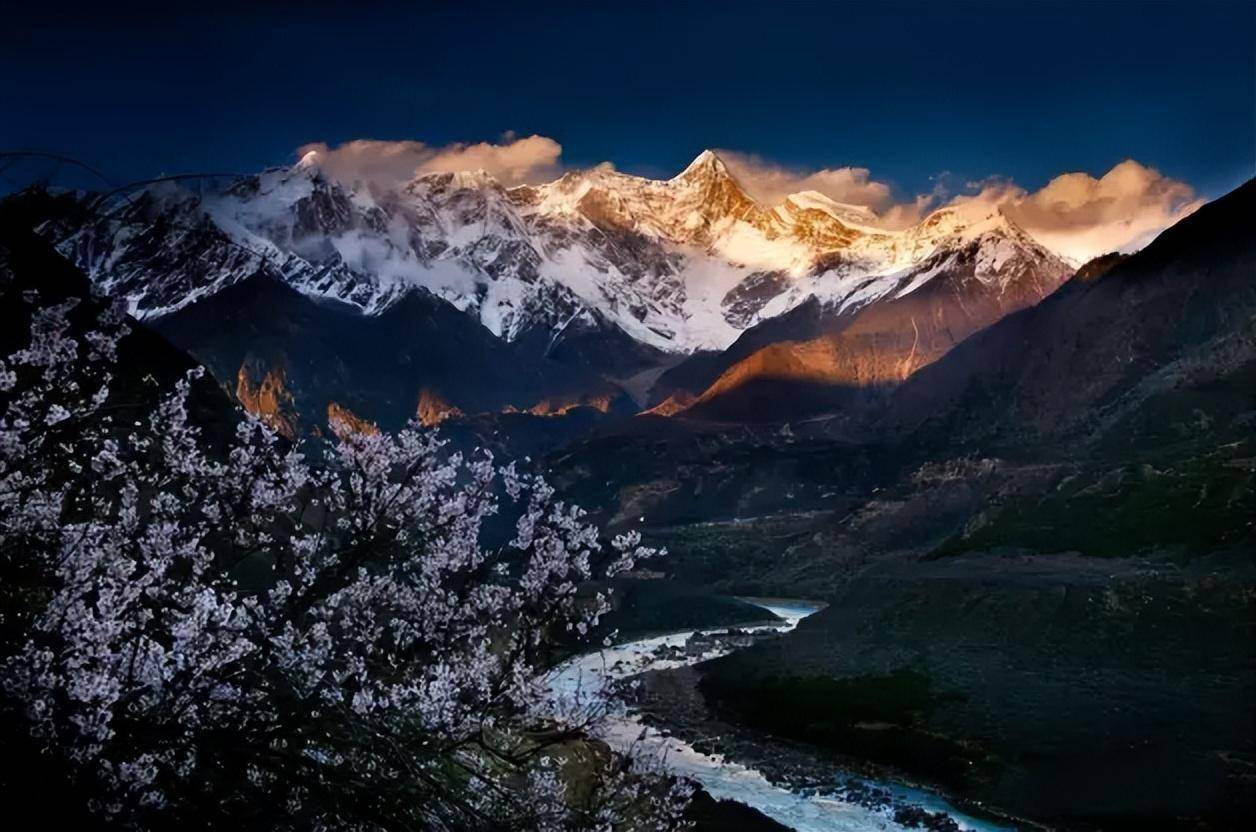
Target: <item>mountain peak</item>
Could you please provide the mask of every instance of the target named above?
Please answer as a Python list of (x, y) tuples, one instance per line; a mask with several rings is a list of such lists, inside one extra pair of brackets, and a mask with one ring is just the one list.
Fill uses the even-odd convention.
[(723, 160), (715, 151), (706, 148), (679, 174), (670, 182), (699, 187), (705, 199), (718, 198), (722, 194), (724, 199), (734, 202), (757, 206), (755, 200), (749, 196)]
[(679, 174), (678, 179), (704, 178), (714, 176), (732, 178), (726, 165), (716, 152), (710, 149), (705, 149)]

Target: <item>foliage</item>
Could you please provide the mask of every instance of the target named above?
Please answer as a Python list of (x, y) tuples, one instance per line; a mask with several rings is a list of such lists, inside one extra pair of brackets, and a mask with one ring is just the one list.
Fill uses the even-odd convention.
[[(87, 331), (75, 333), (71, 301), (34, 311), (29, 345), (0, 364), (0, 663), (6, 718), (21, 713), (37, 746), (65, 767), (96, 813), (110, 822), (137, 828), (221, 828), (230, 823), (277, 829), (661, 828), (675, 823), (685, 789), (654, 776), (647, 760), (596, 755), (577, 801), (559, 776), (561, 748), (597, 722), (597, 708), (560, 701), (546, 688), (542, 664), (548, 642), (558, 631), (588, 632), (607, 608), (607, 598), (577, 591), (591, 579), (613, 577), (654, 553), (626, 534), (605, 548), (579, 509), (556, 500), (546, 481), (483, 457), (445, 455), (437, 435), (414, 426), (393, 435), (357, 433), (340, 423), (316, 464), (256, 419), (244, 417), (227, 448), (213, 449), (188, 416), (189, 377), (144, 422), (115, 422), (109, 387), (118, 344), (128, 329), (119, 309), (107, 309)], [(514, 527), (500, 545), (486, 546), (488, 523), (501, 512)]]

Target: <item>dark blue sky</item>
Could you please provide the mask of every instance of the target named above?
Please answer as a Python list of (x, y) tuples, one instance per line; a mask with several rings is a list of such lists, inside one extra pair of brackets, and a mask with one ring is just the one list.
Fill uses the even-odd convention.
[(85, 11), (41, 2), (39, 12), (8, 12), (0, 30), (0, 148), (47, 148), (92, 162), (118, 180), (185, 171), (248, 171), (289, 160), (300, 143), (361, 138), (491, 141), (507, 130), (551, 136), (563, 144), (565, 163), (579, 166), (608, 159), (627, 171), (671, 175), (705, 146), (732, 148), (798, 167), (859, 165), (908, 194), (930, 190), (933, 175), (947, 170), (960, 180), (1001, 174), (1033, 188), (1066, 169), (1098, 173), (1131, 156), (1213, 196), (1254, 174), (1256, 147), (1256, 15), (1250, 2), (781, 3), (352, 4), (352, 9), (311, 2), (283, 6), (202, 4), (182, 12), (158, 7)]

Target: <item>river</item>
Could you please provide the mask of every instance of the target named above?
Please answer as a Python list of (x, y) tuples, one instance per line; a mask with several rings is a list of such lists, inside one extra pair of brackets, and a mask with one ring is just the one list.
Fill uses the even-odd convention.
[[(795, 791), (773, 784), (762, 773), (723, 756), (701, 753), (685, 741), (649, 728), (633, 710), (621, 706), (611, 713), (598, 735), (615, 749), (625, 751), (635, 746), (637, 751), (657, 755), (671, 772), (700, 783), (714, 798), (738, 801), (799, 832), (862, 832), (866, 830), (897, 830), (906, 828), (893, 821), (893, 809), (871, 808), (817, 790)], [(551, 692), (569, 702), (597, 695), (604, 683), (622, 679), (650, 670), (662, 670), (695, 663), (727, 654), (731, 650), (718, 648), (699, 655), (666, 660), (655, 655), (659, 648), (682, 647), (696, 633), (712, 634), (727, 631), (727, 626), (701, 630), (688, 630), (619, 644), (578, 656), (555, 669), (549, 678)], [(866, 780), (891, 794), (897, 806), (914, 806), (948, 815), (964, 830), (990, 831), (1014, 828), (967, 815), (950, 804), (941, 794), (890, 782)], [(780, 623), (740, 628), (749, 632), (788, 631), (821, 606), (802, 601), (747, 599), (780, 617)]]

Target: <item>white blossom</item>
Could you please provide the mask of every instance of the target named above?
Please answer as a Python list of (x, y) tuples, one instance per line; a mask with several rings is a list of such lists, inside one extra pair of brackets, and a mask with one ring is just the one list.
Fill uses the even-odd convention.
[[(400, 826), (463, 829), (504, 813), (525, 827), (618, 829), (628, 815), (643, 829), (675, 825), (684, 789), (630, 763), (606, 762), (597, 805), (573, 802), (538, 736), (582, 728), (548, 713), (542, 675), (549, 639), (562, 629), (588, 634), (610, 606), (604, 593), (582, 598), (577, 591), (591, 579), (616, 575), (653, 554), (633, 532), (605, 547), (580, 509), (562, 503), (542, 477), (497, 465), (490, 455), (447, 454), (437, 434), (414, 425), (393, 435), (354, 433), (341, 424), (316, 465), (257, 420), (243, 417), (227, 448), (215, 452), (189, 417), (188, 401), (202, 371), (193, 371), (141, 422), (127, 426), (109, 416), (109, 389), (124, 318), (111, 306), (88, 333), (74, 337), (69, 302), (33, 311), (30, 344), (0, 364), (0, 562), (28, 577), (23, 638), (0, 654), (0, 692), (24, 714), (34, 738), (75, 770), (101, 813), (134, 826), (211, 807), (225, 818), (263, 811), (271, 828), (377, 829), (358, 809), (386, 805)], [(514, 536), (492, 544), (484, 524), (503, 511), (513, 519)], [(666, 799), (645, 799), (649, 789), (661, 789)]]

